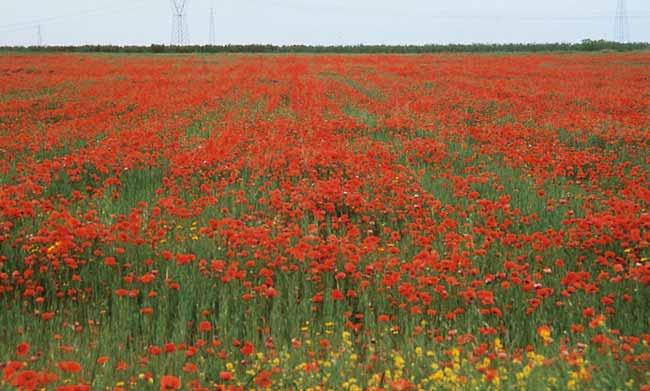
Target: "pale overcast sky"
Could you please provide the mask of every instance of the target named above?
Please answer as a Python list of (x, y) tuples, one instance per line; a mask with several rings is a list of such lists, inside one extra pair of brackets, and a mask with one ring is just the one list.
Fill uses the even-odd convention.
[[(187, 18), (191, 44), (209, 43), (209, 9), (215, 7), (216, 44), (237, 43), (307, 44), (399, 44), (501, 42), (576, 42), (585, 38), (598, 39), (613, 39), (617, 0), (546, 0), (542, 1), (514, 0), (456, 0), (450, 1), (424, 0), (188, 0)], [(172, 18), (170, 0), (0, 0), (0, 45), (32, 45), (38, 42), (37, 27), (40, 23), (43, 43), (53, 45), (66, 44), (89, 44), (148, 45), (152, 43), (170, 43)], [(627, 0), (631, 41), (650, 41), (650, 0)]]

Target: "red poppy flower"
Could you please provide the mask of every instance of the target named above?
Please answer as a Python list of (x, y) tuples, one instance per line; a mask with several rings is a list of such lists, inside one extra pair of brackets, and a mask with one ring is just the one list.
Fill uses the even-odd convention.
[(229, 371), (222, 371), (219, 373), (219, 377), (221, 381), (229, 381), (233, 379), (233, 374)]
[(199, 331), (203, 332), (207, 332), (211, 330), (212, 330), (212, 326), (210, 322), (208, 321), (201, 321), (199, 325)]
[(175, 390), (179, 390), (181, 387), (181, 381), (178, 377), (170, 375), (165, 375), (161, 377), (160, 382), (160, 390), (162, 391)]
[(28, 343), (24, 342), (19, 344), (18, 344), (16, 348), (16, 355), (21, 356), (27, 355), (30, 349), (30, 345)]
[(254, 348), (253, 344), (249, 342), (245, 342), (240, 350), (241, 354), (245, 356), (248, 356), (254, 352)]
[(274, 374), (270, 371), (261, 371), (261, 372), (257, 374), (254, 381), (257, 386), (261, 388), (270, 388), (273, 383), (271, 380), (271, 376)]
[(60, 361), (58, 364), (59, 369), (63, 371), (63, 372), (72, 373), (76, 373), (81, 371), (82, 367), (78, 362), (74, 361)]

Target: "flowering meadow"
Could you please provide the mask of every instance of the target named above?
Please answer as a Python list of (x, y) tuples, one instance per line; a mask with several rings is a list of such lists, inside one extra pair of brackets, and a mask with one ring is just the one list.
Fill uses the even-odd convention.
[(136, 55), (8, 54), (0, 56), (0, 388), (26, 390), (247, 390), (252, 389), (371, 390), (546, 390), (650, 390), (650, 53), (477, 55)]

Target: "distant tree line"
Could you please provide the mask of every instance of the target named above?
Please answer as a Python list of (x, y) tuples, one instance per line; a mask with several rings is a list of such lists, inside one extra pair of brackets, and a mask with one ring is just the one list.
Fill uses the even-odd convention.
[(82, 46), (24, 46), (0, 47), (0, 52), (62, 52), (83, 53), (87, 52), (104, 53), (249, 53), (344, 53), (378, 54), (382, 53), (395, 54), (455, 53), (519, 52), (588, 52), (608, 50), (619, 51), (627, 51), (646, 50), (650, 49), (650, 43), (645, 42), (629, 43), (623, 43), (601, 40), (592, 40), (586, 39), (579, 43), (522, 43), (500, 44), (450, 44), (446, 45), (438, 44), (416, 45), (364, 45), (332, 46), (296, 45), (279, 46), (258, 44), (240, 45), (197, 45), (181, 46), (154, 44), (147, 46), (86, 45)]

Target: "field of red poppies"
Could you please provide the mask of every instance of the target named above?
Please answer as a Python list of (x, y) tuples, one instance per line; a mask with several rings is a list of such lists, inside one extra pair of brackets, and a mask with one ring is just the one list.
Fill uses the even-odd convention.
[(287, 389), (338, 390), (493, 389), (650, 390), (650, 53), (590, 54), (361, 56), (147, 55), (1, 55), (0, 65), (0, 388), (29, 390)]

